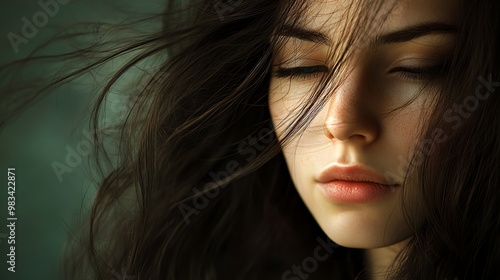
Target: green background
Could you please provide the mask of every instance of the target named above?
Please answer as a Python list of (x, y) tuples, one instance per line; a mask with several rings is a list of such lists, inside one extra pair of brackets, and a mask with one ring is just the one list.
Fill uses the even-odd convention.
[[(33, 106), (19, 117), (0, 130), (0, 209), (0, 279), (57, 279), (58, 266), (64, 242), (69, 235), (81, 211), (88, 209), (95, 187), (88, 178), (88, 156), (82, 155), (82, 163), (68, 165), (67, 158), (70, 150), (76, 151), (87, 140), (84, 134), (90, 103), (95, 95), (91, 88), (90, 79), (86, 82), (64, 86)], [(98, 21), (115, 22), (125, 19), (129, 15), (117, 12), (116, 7), (135, 11), (137, 16), (143, 12), (157, 12), (162, 10), (162, 1), (120, 1), (74, 0), (65, 5), (60, 4), (58, 12), (52, 17), (48, 17), (47, 25), (40, 27), (36, 35), (25, 44), (19, 44), (19, 53), (15, 52), (7, 36), (11, 32), (22, 35), (23, 17), (30, 19), (38, 12), (43, 11), (37, 0), (4, 0), (0, 14), (2, 20), (0, 45), (1, 51), (0, 63), (4, 63), (24, 57), (39, 44), (43, 42), (61, 28), (73, 23)], [(7, 248), (7, 170), (10, 166), (16, 168), (16, 260), (16, 273), (7, 272)], [(48, 65), (42, 64), (30, 69), (25, 76), (29, 81), (30, 76), (39, 73), (51, 73), (57, 70)], [(68, 167), (73, 171), (62, 174), (59, 179), (52, 165), (56, 162)], [(6, 77), (1, 75), (0, 82), (5, 83)], [(54, 52), (61, 51), (55, 47)], [(41, 0), (46, 3), (51, 0)]]

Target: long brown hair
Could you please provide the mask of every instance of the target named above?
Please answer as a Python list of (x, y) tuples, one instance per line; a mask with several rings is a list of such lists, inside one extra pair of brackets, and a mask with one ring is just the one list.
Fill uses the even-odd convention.
[[(319, 245), (331, 255), (306, 276), (310, 279), (349, 279), (366, 277), (362, 251), (332, 245), (307, 210), (294, 188), (279, 148), (303, 130), (325, 102), (320, 85), (287, 131), (285, 139), (277, 140), (267, 107), (267, 93), (272, 70), (273, 51), (283, 43), (272, 35), (284, 25), (300, 24), (306, 1), (194, 1), (168, 1), (165, 11), (158, 16), (115, 26), (98, 23), (100, 33), (114, 36), (78, 50), (59, 55), (31, 55), (28, 59), (2, 67), (3, 72), (30, 61), (74, 61), (86, 64), (73, 71), (56, 77), (42, 87), (16, 87), (15, 79), (2, 92), (15, 97), (3, 111), (0, 126), (54, 88), (120, 57), (127, 57), (124, 65), (114, 73), (100, 92), (92, 113), (96, 166), (101, 181), (90, 212), (79, 228), (81, 235), (70, 239), (61, 275), (66, 279), (115, 279), (117, 275), (139, 279), (299, 279), (286, 273), (310, 258)], [(431, 143), (431, 147), (413, 158), (420, 180), (422, 203), (407, 202), (408, 220), (414, 231), (414, 236), (399, 256), (393, 279), (491, 278), (500, 275), (500, 216), (494, 207), (500, 203), (499, 174), (500, 120), (495, 111), (499, 104), (498, 94), (483, 92), (469, 117), (458, 119), (448, 113), (454, 104), (462, 104), (474, 96), (479, 84), (489, 91), (499, 80), (499, 6), (494, 0), (471, 1), (461, 0), (458, 42), (429, 123), (421, 139), (434, 139), (436, 128), (446, 140)], [(103, 108), (114, 84), (135, 66), (147, 70), (137, 81), (130, 94), (134, 103), (123, 122), (112, 130), (102, 126)], [(346, 32), (345, 43), (334, 50), (339, 58), (331, 75), (339, 74), (353, 47), (362, 43), (363, 29), (374, 25), (383, 1), (361, 1), (353, 5), (357, 20)], [(135, 26), (158, 19), (162, 20), (162, 30), (131, 33)], [(54, 40), (71, 40), (90, 33), (64, 33)], [(423, 225), (411, 220), (413, 211), (423, 212)], [(104, 135), (116, 137), (112, 148), (104, 144)], [(2, 93), (2, 105), (8, 97)]]

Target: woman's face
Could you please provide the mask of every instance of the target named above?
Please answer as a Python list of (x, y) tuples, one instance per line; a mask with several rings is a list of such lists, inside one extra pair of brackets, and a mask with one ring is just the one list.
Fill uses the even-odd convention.
[[(326, 103), (304, 131), (282, 148), (292, 179), (299, 194), (320, 226), (333, 241), (345, 247), (360, 248), (375, 248), (396, 244), (412, 235), (404, 218), (401, 206), (403, 192), (401, 188), (410, 157), (418, 150), (419, 127), (425, 123), (432, 107), (429, 101), (435, 92), (429, 89), (424, 91), (407, 106), (390, 114), (386, 114), (411, 100), (426, 81), (437, 83), (446, 56), (450, 54), (453, 46), (456, 6), (453, 0), (406, 0), (399, 2), (385, 20), (374, 20), (374, 29), (362, 37), (359, 46), (348, 61), (348, 72), (342, 72), (345, 79), (341, 85), (333, 90), (327, 88), (329, 96)], [(269, 104), (271, 116), (279, 138), (283, 138), (285, 129), (300, 112), (324, 72), (329, 70), (335, 62), (328, 54), (336, 43), (341, 43), (340, 34), (346, 19), (353, 23), (353, 18), (347, 18), (344, 13), (352, 1), (313, 1), (306, 14), (310, 18), (301, 30), (291, 29), (280, 35), (288, 39), (282, 49), (274, 54), (274, 70), (285, 67), (272, 76), (269, 92)], [(423, 199), (412, 193), (418, 187), (415, 178), (411, 173), (405, 185), (405, 194), (410, 200)], [(443, 135), (436, 134), (432, 141), (438, 142)], [(385, 3), (384, 11), (390, 10), (389, 3)], [(423, 217), (412, 216), (418, 221)]]

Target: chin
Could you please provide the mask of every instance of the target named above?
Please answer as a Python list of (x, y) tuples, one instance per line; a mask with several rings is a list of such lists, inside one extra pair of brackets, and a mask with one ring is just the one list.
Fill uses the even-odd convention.
[(369, 249), (384, 247), (396, 244), (406, 239), (412, 235), (408, 230), (395, 229), (390, 227), (385, 228), (384, 223), (378, 223), (377, 221), (367, 222), (364, 219), (344, 218), (349, 220), (342, 221), (343, 217), (338, 217), (338, 221), (331, 221), (327, 224), (320, 223), (320, 226), (330, 239), (337, 244), (341, 246), (350, 248)]
[(369, 249), (389, 246), (400, 242), (411, 236), (412, 234), (404, 218), (397, 199), (389, 199), (367, 204), (337, 204), (324, 199), (320, 196), (311, 195), (305, 201), (311, 213), (321, 228), (332, 241), (341, 246), (351, 248), (358, 248)]

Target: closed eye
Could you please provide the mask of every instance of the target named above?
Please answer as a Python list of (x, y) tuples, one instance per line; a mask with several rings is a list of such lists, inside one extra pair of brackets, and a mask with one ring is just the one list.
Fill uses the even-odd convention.
[(325, 73), (329, 71), (328, 67), (323, 65), (316, 65), (314, 66), (301, 67), (287, 68), (283, 68), (281, 67), (276, 70), (275, 71), (273, 76), (279, 78), (297, 78), (304, 79), (311, 78), (322, 73)]
[[(446, 72), (447, 68), (447, 64), (440, 64), (432, 66), (424, 67), (396, 67), (390, 70), (389, 73), (395, 73), (402, 78), (412, 81), (427, 81), (435, 79), (440, 77)], [(314, 66), (301, 67), (285, 68), (281, 67), (274, 71), (274, 77), (279, 78), (291, 78), (304, 79), (311, 78), (320, 74), (325, 73), (329, 71), (328, 67), (323, 65), (316, 65)]]
[(445, 73), (448, 68), (447, 64), (441, 64), (432, 66), (424, 67), (396, 67), (390, 70), (389, 73), (395, 73), (404, 79), (412, 81), (430, 81), (441, 77)]

